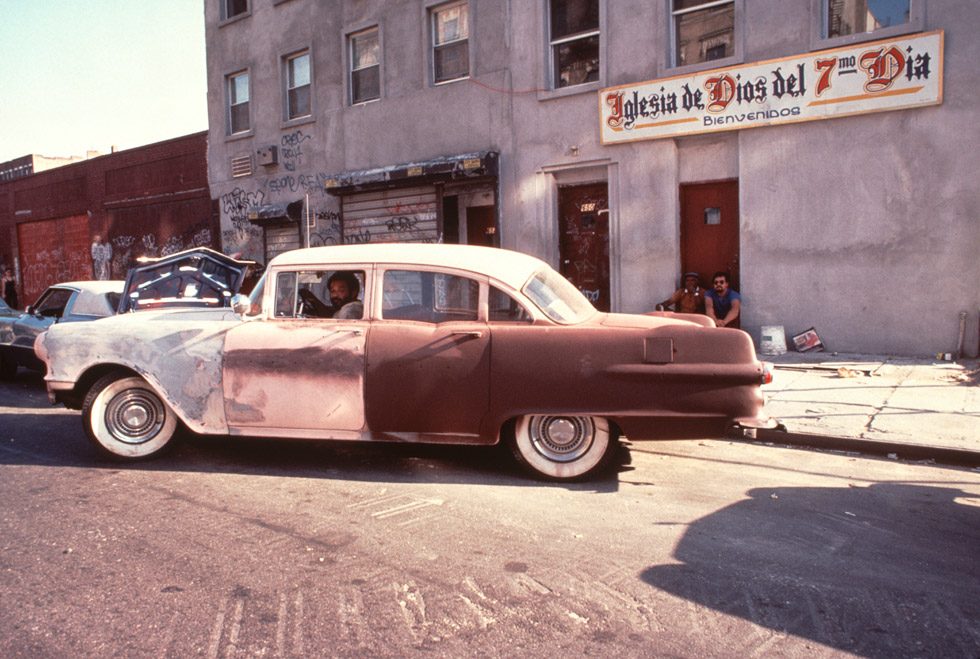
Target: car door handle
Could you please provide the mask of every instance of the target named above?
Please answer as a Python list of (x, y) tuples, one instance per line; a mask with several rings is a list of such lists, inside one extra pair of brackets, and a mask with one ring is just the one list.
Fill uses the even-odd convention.
[(478, 338), (482, 337), (482, 331), (474, 330), (455, 330), (451, 332), (452, 335), (463, 336)]
[(361, 328), (340, 328), (335, 331), (349, 333), (354, 335), (359, 336), (364, 334), (364, 330)]

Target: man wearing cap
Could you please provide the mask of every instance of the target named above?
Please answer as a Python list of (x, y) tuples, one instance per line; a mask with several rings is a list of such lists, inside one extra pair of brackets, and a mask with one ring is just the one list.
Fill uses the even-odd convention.
[(673, 310), (682, 313), (705, 313), (704, 293), (700, 285), (698, 272), (686, 272), (684, 276), (684, 286), (673, 293), (672, 296), (657, 305), (656, 309), (660, 311), (665, 310), (669, 307), (673, 307)]

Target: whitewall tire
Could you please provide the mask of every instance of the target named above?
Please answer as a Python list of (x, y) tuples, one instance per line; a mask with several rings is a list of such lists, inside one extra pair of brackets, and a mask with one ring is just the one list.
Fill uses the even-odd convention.
[(105, 376), (94, 385), (87, 395), (82, 407), (83, 421), (87, 436), (104, 455), (119, 460), (137, 460), (152, 457), (167, 448), (176, 433), (178, 421), (173, 411), (142, 378), (115, 373)]
[(510, 439), (512, 450), (519, 463), (537, 476), (556, 481), (563, 481), (580, 479), (600, 469), (605, 463), (616, 440), (607, 420), (601, 417), (560, 415), (525, 415), (516, 419)]

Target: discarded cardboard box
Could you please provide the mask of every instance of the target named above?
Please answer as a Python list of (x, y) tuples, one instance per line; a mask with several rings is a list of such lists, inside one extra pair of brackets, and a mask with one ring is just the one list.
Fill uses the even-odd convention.
[(794, 336), (792, 340), (798, 352), (823, 351), (824, 346), (813, 326), (803, 332)]

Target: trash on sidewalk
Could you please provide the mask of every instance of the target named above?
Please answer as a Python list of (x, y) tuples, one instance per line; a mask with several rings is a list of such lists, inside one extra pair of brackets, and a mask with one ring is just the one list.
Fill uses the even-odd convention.
[(823, 371), (832, 372), (839, 377), (851, 377), (864, 376), (871, 377), (877, 375), (876, 367), (854, 367), (842, 366), (838, 364), (831, 364), (818, 363), (816, 364), (775, 364), (774, 369), (796, 371)]
[(784, 326), (762, 326), (761, 330), (760, 353), (767, 355), (780, 355), (787, 352), (787, 349)]
[(813, 326), (803, 332), (792, 337), (793, 342), (798, 352), (823, 351), (824, 346)]

